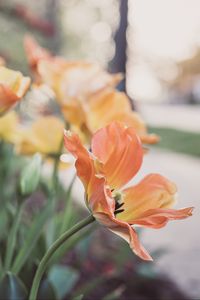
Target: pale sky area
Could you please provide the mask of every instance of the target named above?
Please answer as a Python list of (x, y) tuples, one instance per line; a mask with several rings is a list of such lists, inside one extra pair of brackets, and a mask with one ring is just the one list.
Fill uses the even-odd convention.
[(129, 0), (129, 23), (130, 27), (128, 35), (129, 45), (128, 84), (128, 89), (131, 96), (141, 101), (158, 101), (162, 98), (163, 92), (157, 77), (155, 70), (158, 67), (162, 67), (162, 71), (167, 79), (176, 75), (176, 70), (174, 67), (174, 62), (192, 56), (197, 45), (200, 45), (200, 0)]

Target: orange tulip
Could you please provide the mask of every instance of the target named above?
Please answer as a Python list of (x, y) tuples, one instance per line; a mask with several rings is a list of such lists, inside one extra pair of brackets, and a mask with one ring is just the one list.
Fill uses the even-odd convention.
[(132, 110), (131, 106), (130, 101), (125, 93), (121, 92), (115, 90), (110, 88), (111, 89), (106, 89), (88, 98), (88, 101), (84, 105), (86, 111), (88, 111), (87, 118), (87, 126), (92, 134), (97, 130), (107, 125), (113, 121), (117, 121), (121, 122), (130, 127), (133, 127), (143, 143), (152, 144), (158, 142), (159, 138), (156, 134), (148, 134), (145, 122), (142, 119), (140, 115)]
[(128, 97), (123, 93), (118, 92), (114, 88), (122, 78), (121, 74), (110, 74), (104, 70), (97, 64), (81, 61), (69, 62), (57, 56), (53, 56), (46, 50), (40, 47), (33, 38), (27, 37), (25, 40), (25, 47), (29, 63), (33, 70), (39, 76), (41, 80), (52, 88), (60, 105), (62, 111), (65, 118), (70, 124), (73, 130), (81, 135), (83, 141), (87, 142), (95, 131), (100, 128), (105, 126), (112, 121), (122, 121), (125, 125), (134, 127), (141, 139), (143, 143), (152, 144), (158, 142), (159, 138), (157, 135), (147, 133), (147, 129), (145, 123), (137, 113), (133, 112)]
[(4, 113), (8, 110), (23, 97), (29, 87), (30, 83), (30, 79), (29, 77), (25, 77), (19, 72), (11, 70), (2, 66), (0, 66), (0, 114)]
[(113, 122), (107, 126), (97, 131), (92, 138), (91, 149), (89, 153), (83, 146), (78, 136), (69, 132), (65, 132), (64, 140), (66, 149), (73, 154), (76, 159), (75, 167), (76, 165), (77, 174), (82, 181), (84, 185), (86, 193), (86, 204), (93, 214), (97, 221), (104, 225), (110, 230), (124, 239), (129, 243), (132, 250), (140, 257), (145, 260), (153, 260), (139, 241), (137, 234), (135, 230), (135, 225), (152, 228), (160, 228), (166, 225), (169, 220), (184, 219), (192, 214), (192, 207), (176, 210), (170, 208), (173, 204), (175, 200), (176, 188), (175, 184), (159, 174), (151, 174), (145, 177), (141, 182), (134, 186), (128, 188), (122, 189), (125, 184), (128, 183), (141, 167), (143, 154), (141, 143), (133, 128), (129, 127), (125, 127), (122, 123), (117, 122)]
[(63, 58), (58, 56), (54, 56), (47, 50), (41, 47), (32, 36), (26, 36), (24, 40), (24, 45), (28, 60), (28, 62), (33, 72), (38, 74), (36, 75), (40, 77), (41, 81), (49, 85), (54, 91), (58, 99), (61, 104), (68, 104), (70, 99), (78, 98), (89, 94), (94, 93), (108, 86), (115, 86), (122, 78), (121, 74), (116, 74), (112, 75), (105, 71), (97, 64), (88, 62), (80, 61), (68, 61)]
[(26, 35), (24, 41), (24, 47), (26, 54), (29, 66), (30, 66), (31, 70), (36, 77), (38, 76), (37, 72), (37, 68), (38, 62), (42, 59), (51, 59), (51, 55), (49, 51), (39, 46), (38, 44), (32, 36), (28, 35)]

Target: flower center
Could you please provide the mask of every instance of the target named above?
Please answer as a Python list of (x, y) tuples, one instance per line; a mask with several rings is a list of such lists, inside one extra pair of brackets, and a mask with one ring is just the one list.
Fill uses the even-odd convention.
[(125, 210), (120, 208), (125, 204), (122, 202), (122, 194), (120, 192), (116, 192), (112, 191), (114, 200), (115, 200), (115, 211), (114, 213), (115, 215), (120, 213), (124, 211)]

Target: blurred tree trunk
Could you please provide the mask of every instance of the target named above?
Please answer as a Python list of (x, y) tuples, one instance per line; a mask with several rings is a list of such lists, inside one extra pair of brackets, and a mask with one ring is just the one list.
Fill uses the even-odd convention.
[(115, 55), (111, 62), (110, 63), (110, 68), (112, 72), (120, 72), (124, 74), (124, 80), (120, 83), (119, 88), (120, 90), (125, 91), (126, 91), (126, 74), (127, 46), (127, 42), (126, 35), (128, 23), (128, 0), (118, 0), (120, 3), (120, 17), (119, 26), (114, 38), (115, 44)]
[(58, 0), (46, 0), (45, 17), (46, 20), (51, 24), (54, 29), (53, 40), (52, 37), (49, 41), (50, 45), (50, 47), (55, 53), (59, 52), (59, 51), (61, 47), (61, 31), (60, 29), (61, 27), (59, 23), (60, 4), (60, 1)]

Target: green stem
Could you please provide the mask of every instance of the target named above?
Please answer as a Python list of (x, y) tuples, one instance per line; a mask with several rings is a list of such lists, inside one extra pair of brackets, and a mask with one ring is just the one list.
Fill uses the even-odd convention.
[(35, 275), (30, 293), (29, 300), (36, 300), (37, 295), (40, 282), (45, 271), (49, 261), (58, 248), (64, 244), (66, 240), (80, 230), (94, 221), (95, 221), (95, 218), (91, 215), (86, 218), (75, 225), (70, 229), (61, 235), (52, 245), (46, 253), (42, 259), (39, 265)]
[(6, 251), (5, 263), (4, 267), (5, 271), (9, 271), (11, 264), (15, 247), (16, 243), (16, 239), (17, 233), (19, 226), (21, 218), (24, 205), (22, 203), (17, 210), (15, 216), (11, 230), (8, 237)]

